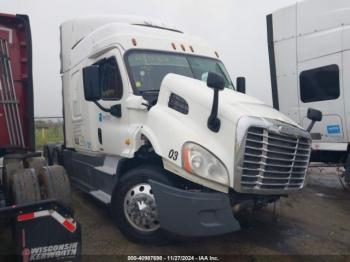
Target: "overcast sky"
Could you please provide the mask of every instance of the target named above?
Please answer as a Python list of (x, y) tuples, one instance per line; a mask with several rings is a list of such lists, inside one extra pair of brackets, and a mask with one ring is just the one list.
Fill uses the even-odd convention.
[(35, 116), (60, 116), (62, 111), (59, 51), (59, 25), (65, 20), (84, 15), (111, 14), (135, 15), (157, 19), (176, 26), (184, 32), (197, 35), (205, 39), (218, 50), (220, 57), (224, 62), (233, 80), (238, 76), (245, 76), (247, 80), (247, 93), (261, 99), (271, 105), (271, 95), (265, 20), (266, 15), (279, 8), (295, 3), (298, 0), (163, 0), (38, 0), (0, 0), (0, 13), (25, 14), (29, 15), (31, 25), (33, 42), (35, 111)]

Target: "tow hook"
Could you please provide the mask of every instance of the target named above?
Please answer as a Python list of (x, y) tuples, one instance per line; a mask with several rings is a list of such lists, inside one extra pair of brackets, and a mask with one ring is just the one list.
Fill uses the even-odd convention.
[(243, 210), (249, 209), (250, 208), (254, 208), (255, 204), (256, 203), (252, 200), (248, 200), (244, 201), (240, 202), (242, 203), (235, 204), (232, 208), (234, 214), (236, 214)]

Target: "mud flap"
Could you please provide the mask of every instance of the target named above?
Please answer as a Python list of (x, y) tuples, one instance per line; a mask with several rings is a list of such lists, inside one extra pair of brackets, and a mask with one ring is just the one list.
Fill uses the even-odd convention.
[(16, 218), (15, 228), (16, 242), (16, 251), (19, 261), (81, 261), (81, 229), (79, 223), (65, 218), (58, 212), (54, 210), (44, 210), (30, 213), (23, 213)]
[(148, 181), (151, 185), (157, 203), (160, 226), (164, 229), (172, 233), (182, 236), (189, 236), (193, 237), (204, 236), (209, 236), (223, 234), (240, 230), (239, 222), (235, 218), (231, 208), (229, 199), (227, 194), (221, 193), (214, 193), (192, 192), (187, 191), (168, 186), (158, 182), (152, 180)]

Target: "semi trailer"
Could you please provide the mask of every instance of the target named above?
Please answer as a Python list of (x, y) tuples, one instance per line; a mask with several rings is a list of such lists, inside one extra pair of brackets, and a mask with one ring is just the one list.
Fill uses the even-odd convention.
[[(32, 68), (32, 53), (30, 25), (28, 15), (18, 15), (0, 14), (0, 232), (5, 235), (1, 237), (8, 242), (12, 239), (13, 251), (6, 250), (6, 254), (16, 254), (6, 256), (0, 253), (0, 260), (12, 261), (16, 256), (18, 261), (80, 261), (81, 247), (81, 233), (80, 224), (74, 219), (71, 202), (69, 180), (62, 165), (48, 166), (46, 160), (41, 153), (36, 151), (35, 144), (34, 111)], [(8, 230), (12, 228), (13, 234), (7, 234)]]
[(276, 11), (267, 16), (268, 42), (269, 49), (273, 102), (273, 106), (292, 119), (302, 127), (306, 127), (309, 123), (307, 116), (307, 108), (312, 107), (321, 110), (324, 115), (322, 121), (316, 124), (311, 134), (313, 140), (312, 147), (311, 161), (328, 163), (345, 166), (344, 178), (346, 183), (350, 185), (350, 157), (349, 153), (350, 129), (350, 110), (349, 93), (347, 87), (350, 83), (348, 72), (350, 67), (350, 2), (345, 0), (305, 0)]
[[(311, 135), (293, 120), (255, 98), (245, 95), (245, 78), (238, 77), (235, 86), (217, 52), (200, 38), (188, 35), (176, 28), (160, 22), (135, 17), (115, 16), (91, 16), (73, 19), (63, 23), (60, 28), (61, 54), (61, 69), (64, 124), (64, 143), (46, 150), (49, 161), (64, 166), (73, 185), (106, 204), (110, 207), (112, 216), (121, 231), (129, 240), (146, 243), (161, 243), (173, 235), (188, 236), (208, 236), (231, 232), (241, 229), (236, 215), (241, 209), (262, 207), (304, 187), (311, 148)], [(321, 112), (311, 109), (308, 115), (313, 124), (321, 118)]]

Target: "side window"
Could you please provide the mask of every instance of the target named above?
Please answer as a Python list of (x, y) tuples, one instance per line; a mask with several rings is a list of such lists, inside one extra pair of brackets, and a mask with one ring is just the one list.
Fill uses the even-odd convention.
[(106, 58), (94, 64), (99, 66), (100, 85), (102, 97), (102, 99), (107, 100), (118, 100), (122, 98), (123, 90), (122, 81), (119, 69), (115, 57), (109, 57), (111, 58)]
[(339, 66), (335, 64), (304, 71), (300, 74), (300, 91), (301, 99), (304, 103), (321, 101), (337, 99), (340, 94)]

